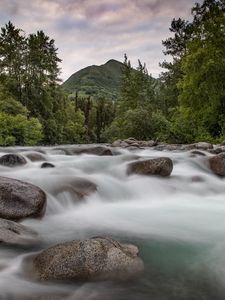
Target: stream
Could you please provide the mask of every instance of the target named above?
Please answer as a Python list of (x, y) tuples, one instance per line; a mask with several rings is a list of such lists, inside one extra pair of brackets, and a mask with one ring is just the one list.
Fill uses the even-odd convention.
[[(150, 149), (131, 151), (120, 149), (118, 155), (111, 156), (81, 155), (68, 155), (53, 147), (43, 147), (47, 161), (53, 164), (55, 168), (40, 169), (41, 162), (28, 161), (26, 165), (14, 168), (0, 166), (0, 176), (17, 179), (39, 186), (47, 195), (47, 206), (45, 215), (40, 219), (25, 219), (20, 222), (38, 233), (38, 244), (32, 247), (19, 247), (0, 244), (0, 300), (51, 300), (56, 299), (83, 300), (225, 300), (225, 179), (217, 177), (209, 170), (207, 162), (208, 156), (192, 155), (190, 151), (185, 152), (157, 151)], [(145, 264), (145, 271), (139, 277), (124, 281), (76, 282), (52, 282), (44, 283), (36, 281), (30, 275), (24, 262), (32, 255), (55, 244), (67, 241), (90, 238), (94, 236), (109, 236), (121, 242), (132, 243), (139, 247), (139, 255)], [(168, 157), (173, 160), (173, 170), (170, 177), (146, 176), (137, 175), (127, 176), (126, 172), (127, 164), (135, 160), (137, 156), (143, 158)], [(97, 185), (97, 191), (81, 200), (76, 199), (69, 191), (62, 191), (55, 197), (51, 192), (53, 187), (77, 177), (87, 179)], [(1, 148), (0, 156), (8, 153), (6, 149)], [(24, 151), (29, 149), (20, 147), (20, 149), (14, 148), (13, 151)]]

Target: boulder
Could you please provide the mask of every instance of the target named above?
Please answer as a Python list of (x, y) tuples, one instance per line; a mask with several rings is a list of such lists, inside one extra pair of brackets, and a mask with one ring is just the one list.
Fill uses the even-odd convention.
[(15, 167), (25, 165), (27, 162), (25, 158), (21, 155), (17, 154), (7, 154), (0, 157), (0, 165), (3, 165), (9, 167)]
[(225, 176), (225, 153), (221, 153), (217, 155), (209, 158), (209, 165), (211, 170), (217, 175), (221, 176)]
[(0, 219), (0, 242), (8, 244), (18, 245), (25, 246), (31, 246), (37, 243), (37, 233), (25, 226), (21, 224), (11, 221), (3, 219)]
[(111, 156), (113, 155), (111, 149), (107, 147), (101, 146), (95, 146), (93, 147), (79, 147), (71, 149), (72, 153), (76, 155), (87, 154), (91, 154), (101, 156)]
[(36, 152), (28, 152), (30, 153), (26, 153), (25, 156), (30, 160), (33, 162), (40, 161), (46, 161), (46, 159), (44, 155), (40, 153)]
[(45, 209), (46, 203), (46, 194), (39, 188), (29, 183), (22, 182), (22, 181), (4, 177), (0, 177), (0, 217), (11, 220), (17, 220), (28, 217), (39, 217), (43, 215)]
[(56, 167), (52, 164), (48, 162), (44, 162), (43, 164), (42, 162), (41, 168), (53, 168)]
[(57, 245), (45, 250), (37, 255), (33, 260), (33, 269), (37, 278), (41, 280), (95, 280), (118, 279), (125, 279), (143, 271), (144, 267), (142, 260), (138, 256), (138, 248), (133, 245), (124, 245), (110, 238), (104, 237), (96, 237), (92, 239), (72, 241)]
[(122, 140), (117, 140), (113, 142), (111, 146), (114, 147), (120, 147), (121, 141)]
[(162, 157), (160, 158), (150, 159), (146, 160), (136, 161), (128, 164), (127, 170), (127, 174), (130, 175), (134, 174), (147, 175), (153, 175), (168, 176), (171, 174), (173, 167), (173, 163), (171, 159), (166, 157)]

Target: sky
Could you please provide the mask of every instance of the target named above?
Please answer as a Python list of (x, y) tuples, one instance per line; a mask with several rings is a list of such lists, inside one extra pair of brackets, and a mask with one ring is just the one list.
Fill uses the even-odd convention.
[(112, 59), (123, 61), (125, 52), (131, 61), (132, 66), (137, 66), (138, 59), (145, 63), (150, 74), (157, 78), (162, 69), (159, 66), (159, 62), (161, 62), (166, 58), (163, 54), (162, 40), (170, 36), (169, 27), (172, 19), (181, 17), (189, 20), (191, 13), (191, 9), (196, 1), (194, 0), (0, 0), (0, 27), (4, 26), (9, 20), (18, 28), (23, 29), (27, 34), (34, 33), (38, 30), (42, 30), (51, 38), (55, 39), (55, 44), (58, 49), (58, 56), (62, 59), (60, 79), (65, 80), (75, 72), (89, 65), (101, 65)]

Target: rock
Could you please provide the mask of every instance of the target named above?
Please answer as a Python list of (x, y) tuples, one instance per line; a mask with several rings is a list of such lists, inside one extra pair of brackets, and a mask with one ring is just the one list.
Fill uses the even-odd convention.
[(124, 141), (121, 141), (120, 146), (120, 147), (125, 148), (129, 147), (129, 144)]
[(130, 142), (129, 147), (135, 147), (140, 148), (140, 147), (139, 143), (135, 142), (136, 143), (131, 143)]
[(131, 146), (126, 147), (127, 150), (131, 151), (135, 150), (139, 150), (140, 148), (140, 147), (129, 145)]
[(214, 154), (218, 154), (222, 152), (223, 152), (225, 151), (221, 148), (223, 147), (216, 147), (218, 148), (208, 150), (209, 153)]
[(195, 155), (202, 156), (206, 156), (206, 154), (202, 152), (197, 150), (193, 150), (192, 152), (191, 150), (191, 153), (194, 157)]
[(138, 143), (138, 141), (134, 138), (131, 137), (123, 141), (129, 145), (134, 143)]
[(58, 184), (54, 189), (52, 192), (55, 196), (63, 192), (68, 192), (72, 195), (74, 194), (79, 197), (78, 198), (82, 199), (97, 191), (97, 185), (90, 181), (86, 179), (80, 178), (79, 177), (75, 178), (73, 177), (66, 182), (62, 184)]
[(71, 150), (71, 149), (60, 147), (62, 148), (56, 147), (58, 148), (53, 148), (51, 149), (51, 153), (59, 155), (73, 155), (72, 151)]
[(150, 141), (140, 141), (138, 142), (141, 147), (153, 147), (157, 145), (157, 142), (152, 140), (148, 140)]
[(72, 241), (57, 245), (45, 250), (36, 256), (33, 260), (33, 269), (37, 278), (41, 280), (95, 280), (118, 279), (125, 279), (143, 271), (144, 267), (142, 260), (137, 256), (138, 248), (133, 245), (123, 245), (110, 238), (102, 237), (96, 237), (92, 239)]
[[(156, 144), (156, 145), (154, 149), (158, 151), (181, 151), (182, 149), (182, 144)], [(153, 147), (152, 145), (151, 147)]]
[(31, 246), (37, 243), (37, 233), (25, 226), (21, 224), (11, 221), (3, 219), (0, 219), (0, 242), (17, 245), (26, 246)]
[(225, 153), (221, 153), (217, 155), (209, 158), (209, 165), (212, 171), (217, 175), (221, 176), (225, 176)]
[(168, 144), (166, 145), (164, 150), (169, 151), (181, 151), (181, 144)]
[(44, 192), (39, 188), (29, 183), (22, 182), (22, 181), (4, 177), (0, 177), (0, 217), (11, 220), (17, 220), (28, 217), (38, 217), (42, 216), (45, 209), (46, 203), (46, 196)]
[(154, 149), (158, 151), (162, 151), (165, 150), (165, 149), (167, 145), (165, 144), (159, 144), (157, 145), (156, 145)]
[(199, 142), (197, 143), (184, 145), (182, 146), (182, 150), (183, 150), (187, 151), (196, 149), (201, 150), (206, 150), (204, 151), (208, 150), (213, 149), (213, 145), (211, 143), (203, 142)]
[(28, 152), (30, 153), (26, 153), (25, 156), (30, 160), (33, 162), (38, 161), (46, 161), (46, 158), (41, 153), (35, 152)]
[(44, 162), (43, 164), (42, 162), (41, 168), (53, 168), (56, 167), (52, 164), (48, 162)]
[(220, 147), (217, 146), (213, 149), (208, 150), (208, 152), (210, 152), (212, 154), (218, 154), (224, 152), (225, 152), (225, 146), (218, 146)]
[(77, 155), (84, 154), (91, 154), (101, 156), (111, 156), (113, 155), (111, 149), (107, 147), (101, 146), (96, 146), (92, 147), (80, 147), (74, 148), (72, 149), (72, 153)]
[(120, 147), (121, 140), (117, 140), (113, 142), (111, 146), (114, 147)]
[(134, 162), (128, 164), (127, 173), (129, 175), (135, 174), (146, 175), (153, 175), (168, 176), (171, 174), (173, 167), (173, 163), (171, 159), (166, 157), (162, 157), (160, 158), (151, 159), (147, 160), (143, 160)]
[(197, 142), (199, 143), (195, 143), (196, 149), (202, 150), (206, 150), (213, 149), (213, 145), (211, 143), (203, 142)]
[(15, 167), (25, 165), (27, 162), (25, 158), (21, 155), (17, 154), (7, 154), (0, 157), (0, 165), (3, 165), (9, 167)]
[(203, 177), (196, 175), (191, 177), (191, 181), (194, 183), (204, 182), (205, 181)]

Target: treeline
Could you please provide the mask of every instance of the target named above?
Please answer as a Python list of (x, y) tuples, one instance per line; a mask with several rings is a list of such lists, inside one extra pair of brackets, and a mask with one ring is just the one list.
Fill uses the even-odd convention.
[(145, 67), (139, 62), (138, 72), (132, 72), (129, 60), (125, 57), (121, 95), (117, 108), (116, 118), (106, 132), (109, 139), (124, 138), (131, 136), (141, 139), (157, 139), (161, 141), (172, 143), (190, 143), (196, 141), (205, 141), (218, 142), (225, 139), (225, 1), (206, 0), (201, 4), (196, 4), (192, 9), (192, 21), (187, 21), (180, 18), (172, 21), (170, 29), (172, 36), (163, 42), (165, 55), (172, 55), (172, 62), (164, 61), (161, 65), (165, 70), (156, 82), (147, 73)]
[(58, 64), (60, 60), (57, 55), (57, 50), (52, 39), (45, 35), (43, 31), (39, 31), (35, 34), (26, 35), (21, 29), (18, 29), (10, 22), (1, 28), (0, 37), (0, 141), (1, 145), (12, 145), (17, 144), (24, 145), (28, 145), (40, 143), (49, 144), (75, 142), (79, 142), (80, 137), (84, 131), (82, 124), (84, 117), (80, 111), (75, 111), (72, 103), (62, 90), (59, 84), (59, 69)]
[(59, 64), (61, 61), (58, 56), (54, 41), (42, 31), (27, 36), (22, 30), (17, 28), (10, 22), (1, 28), (0, 37), (0, 145), (16, 145), (78, 143), (109, 142), (118, 138), (122, 139), (130, 136), (140, 139), (157, 139), (165, 142), (176, 143), (188, 143), (201, 140), (216, 142), (225, 138), (225, 5), (223, 0), (204, 0), (202, 4), (196, 4), (192, 9), (192, 20), (174, 19), (171, 24), (170, 30), (173, 36), (163, 42), (165, 55), (172, 55), (172, 62), (164, 61), (161, 65), (165, 70), (157, 80), (149, 75), (145, 65), (138, 61), (138, 67), (134, 69), (126, 55), (123, 63), (121, 90), (119, 98), (114, 102), (103, 97), (96, 99), (90, 97), (80, 98), (78, 92), (72, 95), (67, 95), (61, 87), (59, 78), (60, 74)]

